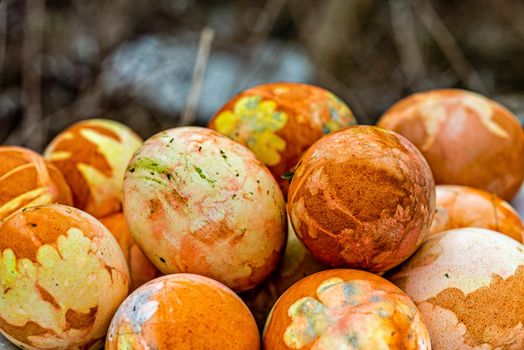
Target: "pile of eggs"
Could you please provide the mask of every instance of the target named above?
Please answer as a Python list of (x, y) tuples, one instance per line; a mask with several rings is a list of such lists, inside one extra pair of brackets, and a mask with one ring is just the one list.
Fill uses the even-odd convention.
[(358, 126), (350, 109), (338, 97), (319, 87), (295, 83), (273, 83), (253, 87), (232, 98), (214, 116), (207, 127), (179, 127), (160, 132), (144, 141), (128, 127), (112, 120), (94, 119), (81, 121), (56, 136), (41, 155), (22, 147), (0, 146), (0, 349), (9, 349), (161, 349), (367, 349), (524, 349), (524, 224), (511, 204), (524, 179), (524, 132), (513, 113), (488, 98), (464, 90), (436, 90), (408, 96), (386, 111), (376, 126)]

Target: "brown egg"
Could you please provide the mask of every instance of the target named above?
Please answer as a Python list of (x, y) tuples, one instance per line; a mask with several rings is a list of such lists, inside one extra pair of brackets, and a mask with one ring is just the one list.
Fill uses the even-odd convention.
[(142, 286), (129, 296), (120, 307), (112, 320), (106, 340), (106, 350), (147, 350), (151, 349), (162, 350), (220, 349), (229, 350), (258, 350), (260, 346), (259, 334), (254, 320), (248, 309), (237, 295), (221, 283), (203, 276), (188, 274), (175, 274), (158, 278)]
[(511, 200), (518, 190), (524, 179), (524, 133), (516, 117), (508, 110), (494, 101), (472, 92), (461, 90), (434, 90), (412, 95), (402, 100), (386, 111), (378, 123), (378, 126), (398, 132), (412, 142), (423, 154), (431, 167), (437, 184), (449, 184), (471, 186), (496, 194), (506, 200)]
[(29, 349), (101, 349), (112, 316), (129, 292), (129, 275), (124, 256), (110, 232), (95, 218), (75, 208), (59, 205), (47, 205), (28, 208), (13, 214), (0, 224), (0, 332), (17, 345)]
[(58, 169), (45, 161), (43, 157), (29, 149), (11, 146), (0, 146), (0, 221), (16, 211), (27, 207), (39, 205), (57, 203), (67, 205), (72, 205), (72, 198), (71, 191), (64, 178)]
[(344, 102), (327, 90), (312, 85), (296, 83), (280, 82), (259, 85), (244, 91), (230, 100), (210, 121), (209, 127), (218, 131), (248, 147), (270, 170), (275, 177), (284, 193), (287, 194), (288, 182), (281, 176), (294, 167), (303, 153), (317, 140), (326, 134), (357, 123), (351, 111)]
[(264, 350), (304, 349), (357, 349), (366, 350), (389, 349), (394, 350), (431, 349), (429, 335), (423, 320), (413, 302), (399, 289), (388, 281), (374, 274), (362, 271), (345, 269), (323, 271), (302, 279), (286, 291), (273, 308), (267, 322), (263, 338)]
[(111, 120), (93, 119), (82, 121), (72, 126), (61, 133), (54, 139), (46, 149), (44, 154), (46, 159), (50, 161), (63, 173), (73, 193), (74, 205), (98, 218), (121, 211), (122, 187), (125, 170), (136, 149), (141, 145), (142, 141), (133, 131), (126, 126)]
[(442, 185), (436, 186), (436, 214), (433, 221), (430, 232), (430, 236), (444, 231), (457, 228), (470, 227), (484, 228), (500, 232), (520, 242), (524, 241), (524, 226), (517, 212), (505, 201), (492, 194), (474, 188), (462, 186)]
[(147, 258), (136, 244), (133, 239), (128, 229), (123, 213), (119, 213), (110, 215), (100, 219), (100, 220), (113, 235), (119, 244), (125, 256), (129, 269), (131, 279), (131, 283), (130, 292), (153, 279), (162, 275)]
[(505, 235), (490, 230), (474, 228), (462, 228), (441, 233), (427, 240), (415, 254), (392, 275), (390, 279), (410, 296), (420, 311), (428, 328), (434, 350), (464, 349), (490, 349), (520, 350), (524, 349), (524, 246)]
[(304, 155), (293, 177), (288, 194), (288, 208), (292, 224), (298, 236), (317, 259), (332, 266), (366, 269), (375, 272), (385, 271), (402, 262), (414, 252), (427, 236), (435, 209), (435, 184), (430, 169), (420, 152), (403, 137), (393, 132), (370, 126), (354, 126), (327, 136), (316, 142)]

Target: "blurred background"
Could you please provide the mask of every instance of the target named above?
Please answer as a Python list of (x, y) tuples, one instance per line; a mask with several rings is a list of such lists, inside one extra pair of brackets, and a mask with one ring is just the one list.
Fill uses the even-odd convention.
[(144, 138), (160, 130), (183, 124), (205, 125), (209, 118), (231, 97), (243, 89), (263, 82), (292, 81), (312, 83), (329, 89), (348, 103), (362, 125), (374, 123), (385, 109), (404, 96), (416, 91), (442, 87), (456, 87), (474, 90), (502, 102), (524, 120), (524, 0), (458, 0), (454, 1), (406, 0), (241, 0), (160, 0), (156, 1), (134, 0), (0, 0), (0, 142), (27, 146), (41, 151), (54, 135), (75, 121), (97, 117), (116, 119), (129, 125)]

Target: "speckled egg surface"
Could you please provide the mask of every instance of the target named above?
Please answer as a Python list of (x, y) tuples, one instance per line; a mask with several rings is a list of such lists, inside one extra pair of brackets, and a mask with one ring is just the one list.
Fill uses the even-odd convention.
[(120, 307), (112, 320), (106, 342), (106, 350), (147, 350), (151, 349), (162, 350), (190, 350), (194, 349), (209, 350), (258, 350), (260, 346), (259, 334), (254, 320), (248, 309), (236, 294), (219, 282), (202, 276), (189, 274), (176, 274), (158, 278), (144, 285), (131, 294)]
[(524, 246), (516, 241), (502, 234), (489, 230), (473, 228), (464, 228), (444, 232), (427, 240), (417, 252), (396, 273), (391, 276), (391, 280), (407, 293), (419, 308), (430, 333), (433, 349), (438, 350), (502, 349), (509, 350), (524, 349)]
[(98, 218), (121, 211), (122, 191), (122, 185), (126, 167), (136, 149), (141, 145), (142, 141), (133, 131), (123, 124), (111, 120), (93, 119), (79, 122), (62, 132), (49, 144), (44, 153), (45, 158), (53, 163), (64, 175), (73, 193), (74, 205)]
[(393, 130), (403, 135), (421, 150), (431, 167), (437, 184), (452, 184), (469, 186), (495, 193), (505, 200), (511, 200), (518, 190), (524, 178), (524, 133), (517, 118), (508, 110), (494, 101), (472, 92), (461, 90), (446, 89), (418, 93), (401, 100), (388, 110), (379, 121), (378, 126)]
[(305, 84), (280, 82), (260, 85), (244, 91), (229, 101), (213, 118), (208, 126), (245, 145), (255, 153), (259, 159), (267, 165), (281, 186), (285, 194), (289, 183), (280, 177), (295, 166), (301, 156), (313, 143), (324, 135), (357, 123), (351, 111), (344, 102), (327, 90), (314, 86)]
[(427, 236), (435, 209), (435, 187), (430, 168), (418, 150), (403, 137), (393, 132), (370, 126), (354, 126), (325, 137), (315, 143), (303, 156), (292, 180), (288, 195), (288, 209), (292, 224), (298, 236), (317, 259), (332, 266), (357, 268), (377, 272), (385, 271), (399, 264), (412, 254)]
[(0, 224), (0, 332), (14, 343), (27, 349), (97, 349), (103, 347), (103, 340), (113, 314), (127, 295), (129, 286), (129, 275), (124, 257), (116, 241), (103, 225), (91, 216), (75, 208), (58, 205), (49, 205), (25, 209), (12, 215)]
[(248, 149), (213, 130), (195, 127), (184, 127), (164, 131), (147, 140), (134, 156), (129, 166), (124, 183), (124, 213), (132, 235), (138, 245), (159, 270), (165, 273), (195, 273), (213, 278), (238, 291), (249, 289), (260, 283), (271, 274), (279, 261), (286, 234), (286, 216), (283, 196), (276, 182), (269, 171)]
[(27, 207), (46, 204), (58, 203), (66, 205), (73, 205), (71, 191), (64, 178), (58, 169), (45, 161), (43, 157), (29, 149), (11, 146), (0, 146), (0, 221), (16, 211)]
[(399, 289), (388, 281), (376, 275), (363, 271), (343, 269), (323, 271), (302, 279), (285, 292), (275, 305), (268, 319), (263, 340), (265, 350), (300, 349), (304, 350), (353, 349), (370, 350), (389, 349), (394, 350), (431, 349), (428, 332), (420, 315), (413, 302)]

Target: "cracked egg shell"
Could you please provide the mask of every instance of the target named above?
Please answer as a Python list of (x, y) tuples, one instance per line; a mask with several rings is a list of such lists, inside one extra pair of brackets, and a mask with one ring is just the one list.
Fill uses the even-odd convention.
[(58, 169), (51, 164), (45, 161), (43, 157), (29, 149), (12, 146), (0, 146), (0, 221), (15, 212), (21, 209), (32, 206), (57, 203), (67, 205), (73, 205), (71, 191), (63, 176)]
[(209, 127), (245, 145), (267, 166), (274, 176), (286, 195), (289, 183), (282, 176), (295, 166), (301, 156), (316, 140), (333, 131), (356, 124), (356, 120), (347, 105), (332, 93), (320, 87), (298, 83), (280, 82), (259, 85), (244, 91), (227, 102), (209, 123)]
[(105, 225), (108, 230), (113, 234), (124, 254), (130, 272), (131, 282), (130, 291), (132, 291), (151, 280), (162, 275), (147, 258), (136, 244), (133, 239), (130, 233), (124, 216), (122, 212), (101, 218), (100, 222)]
[(286, 218), (284, 198), (276, 182), (269, 171), (247, 148), (212, 130), (198, 127), (183, 127), (164, 131), (148, 139), (135, 155), (129, 165), (124, 184), (124, 213), (131, 233), (135, 241), (153, 264), (164, 273), (194, 273), (214, 278), (236, 291), (251, 289), (267, 278), (275, 268), (280, 258), (286, 235)]
[(505, 235), (490, 230), (474, 228), (462, 228), (441, 233), (428, 239), (414, 255), (391, 276), (390, 280), (407, 293), (418, 307), (427, 325), (434, 350), (463, 349), (494, 349), (519, 350), (524, 348), (524, 246)]
[(96, 119), (82, 121), (73, 125), (55, 137), (45, 150), (44, 157), (51, 162), (62, 172), (72, 191), (73, 195), (74, 206), (89, 213), (98, 218), (121, 211), (122, 191), (122, 185), (126, 167), (134, 152), (142, 143), (142, 139), (126, 126), (114, 120)]
[(477, 189), (464, 186), (438, 185), (436, 188), (436, 213), (430, 231), (430, 236), (452, 229), (470, 227), (485, 228), (502, 233), (522, 243), (524, 239), (524, 226), (517, 212), (512, 208), (510, 204), (493, 194)]
[(106, 342), (106, 350), (145, 350), (149, 349), (168, 350), (175, 349), (180, 350), (203, 349), (254, 350), (260, 349), (260, 337), (253, 317), (241, 299), (231, 290), (219, 282), (206, 277), (190, 274), (176, 274), (158, 278), (140, 287), (127, 298), (117, 311), (110, 325)]
[(387, 110), (378, 122), (378, 126), (400, 133), (418, 147), (427, 160), (433, 172), (437, 184), (446, 184), (470, 186), (494, 193), (506, 200), (511, 200), (517, 192), (524, 179), (524, 133), (515, 115), (498, 103), (478, 94), (463, 90), (447, 89), (418, 93), (403, 99)]
[(364, 271), (344, 269), (320, 271), (299, 281), (286, 291), (273, 308), (267, 322), (263, 338), (264, 350), (304, 349), (352, 349), (373, 350), (377, 349), (406, 350), (430, 350), (431, 346), (427, 329), (419, 312), (408, 296), (390, 282), (376, 275)]
[(332, 266), (363, 269), (375, 272), (383, 272), (399, 264), (410, 256), (420, 245), (427, 236), (435, 210), (435, 187), (430, 168), (418, 150), (402, 136), (390, 131), (370, 126), (353, 126), (327, 136), (318, 141), (304, 154), (292, 178), (288, 195), (288, 210), (295, 232), (317, 260)]
[(48, 205), (28, 208), (13, 214), (0, 225), (0, 331), (8, 340), (25, 349), (101, 349), (112, 316), (128, 293), (129, 277), (125, 259), (115, 239), (100, 222), (88, 214), (74, 208), (60, 205)]

